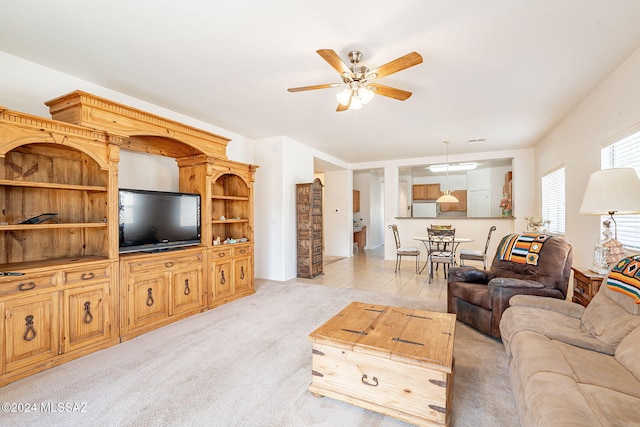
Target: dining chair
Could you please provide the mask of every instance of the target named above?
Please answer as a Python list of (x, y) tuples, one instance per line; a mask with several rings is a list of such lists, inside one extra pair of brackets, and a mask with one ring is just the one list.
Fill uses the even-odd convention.
[(418, 247), (402, 247), (396, 223), (388, 226), (393, 232), (396, 246), (396, 258), (395, 273), (400, 269), (401, 260), (403, 256), (411, 256), (415, 257), (416, 261), (416, 273), (418, 273), (419, 267), (419, 263), (420, 251)]
[(429, 265), (429, 282), (430, 284), (433, 278), (434, 266), (437, 268), (439, 264), (443, 264), (444, 274), (444, 278), (447, 279), (447, 268), (455, 265), (455, 245), (454, 241), (455, 237), (455, 229), (437, 229), (429, 228), (427, 230), (428, 240), (427, 244), (428, 254), (427, 264)]
[(492, 226), (489, 230), (485, 246), (483, 251), (477, 250), (465, 249), (461, 249), (459, 254), (460, 262), (460, 266), (465, 266), (464, 261), (481, 261), (483, 264), (483, 269), (486, 270), (487, 268), (487, 255), (488, 249), (492, 234), (496, 230), (496, 226)]

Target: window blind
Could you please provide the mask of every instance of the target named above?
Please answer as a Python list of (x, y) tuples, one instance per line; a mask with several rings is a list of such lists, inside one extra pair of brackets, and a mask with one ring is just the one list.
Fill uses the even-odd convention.
[(565, 168), (562, 167), (542, 177), (542, 219), (549, 220), (548, 231), (554, 234), (565, 234)]
[[(601, 157), (601, 169), (628, 167), (634, 168), (636, 172), (640, 175), (640, 132), (638, 132), (602, 148)], [(640, 215), (614, 215), (617, 227), (617, 239), (626, 247), (633, 250), (640, 250)], [(602, 217), (602, 221), (609, 217)]]

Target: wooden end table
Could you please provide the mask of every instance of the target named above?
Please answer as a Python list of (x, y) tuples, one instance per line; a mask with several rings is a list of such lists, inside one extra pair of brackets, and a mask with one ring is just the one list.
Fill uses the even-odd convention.
[(572, 267), (574, 274), (573, 302), (578, 303), (586, 307), (598, 291), (602, 282), (605, 277), (605, 275), (594, 272), (587, 268), (577, 267)]
[(449, 425), (453, 384), (454, 365), (453, 350), (456, 314), (441, 313), (353, 302), (311, 334), (308, 339), (312, 342), (312, 380), (309, 389), (315, 397), (326, 396), (372, 410), (418, 425)]

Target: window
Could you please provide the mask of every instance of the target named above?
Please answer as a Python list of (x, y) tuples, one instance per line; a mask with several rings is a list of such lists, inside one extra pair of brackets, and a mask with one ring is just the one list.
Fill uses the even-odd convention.
[(549, 220), (548, 231), (554, 234), (565, 234), (565, 167), (560, 168), (547, 174), (542, 177), (542, 219)]
[[(601, 169), (617, 168), (622, 167), (630, 167), (635, 169), (636, 173), (640, 174), (640, 131), (612, 144), (602, 148), (601, 157)], [(617, 226), (617, 239), (626, 247), (633, 250), (640, 250), (640, 215), (614, 215)], [(602, 217), (603, 220), (607, 217)]]

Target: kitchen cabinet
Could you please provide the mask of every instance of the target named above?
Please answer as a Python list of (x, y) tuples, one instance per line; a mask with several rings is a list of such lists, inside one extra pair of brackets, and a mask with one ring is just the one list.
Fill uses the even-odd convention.
[(360, 212), (360, 191), (358, 190), (353, 190), (353, 212)]
[(467, 190), (455, 190), (450, 193), (459, 200), (457, 203), (440, 203), (440, 212), (467, 212)]
[(413, 201), (420, 200), (435, 200), (442, 195), (440, 189), (440, 184), (416, 184), (412, 186), (413, 196)]

